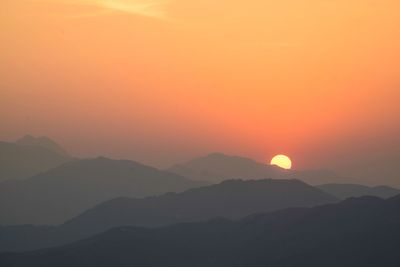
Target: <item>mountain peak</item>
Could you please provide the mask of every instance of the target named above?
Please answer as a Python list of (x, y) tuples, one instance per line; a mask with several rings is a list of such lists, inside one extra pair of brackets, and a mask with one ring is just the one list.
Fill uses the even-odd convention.
[(60, 145), (56, 142), (48, 137), (44, 136), (36, 137), (32, 135), (28, 134), (19, 139), (17, 141), (16, 139), (16, 144), (22, 145), (35, 146), (40, 146), (55, 152), (61, 155), (65, 156), (69, 156), (68, 152)]
[(13, 142), (0, 142), (0, 181), (6, 180), (25, 179), (59, 166), (67, 162), (69, 162), (73, 159), (55, 147), (50, 148), (46, 145), (38, 145), (36, 139), (31, 136), (26, 136), (17, 141), (17, 143)]

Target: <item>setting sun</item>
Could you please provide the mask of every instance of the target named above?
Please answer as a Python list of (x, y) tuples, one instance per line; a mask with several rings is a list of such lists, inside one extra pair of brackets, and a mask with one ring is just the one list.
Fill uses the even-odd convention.
[(291, 169), (292, 165), (292, 163), (289, 157), (284, 155), (277, 155), (273, 157), (270, 163), (271, 165), (275, 165), (281, 168), (286, 169)]

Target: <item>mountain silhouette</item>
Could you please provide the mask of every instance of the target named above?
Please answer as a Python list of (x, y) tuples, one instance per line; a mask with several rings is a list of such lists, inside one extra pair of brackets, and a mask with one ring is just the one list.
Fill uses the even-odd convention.
[(293, 170), (287, 171), (283, 176), (289, 179), (300, 179), (312, 185), (318, 185), (332, 183), (354, 183), (361, 182), (356, 179), (349, 177), (345, 177), (341, 176), (330, 170), (319, 169), (315, 170)]
[(44, 136), (40, 137), (35, 137), (31, 135), (25, 135), (25, 136), (17, 140), (16, 143), (20, 145), (31, 146), (41, 146), (55, 152), (60, 155), (66, 156), (70, 156), (66, 150), (60, 145), (53, 140), (49, 138)]
[(30, 177), (49, 170), (72, 160), (74, 159), (65, 154), (61, 154), (55, 150), (47, 148), (46, 146), (40, 145), (29, 145), (5, 142), (0, 142), (0, 181), (8, 180), (23, 179)]
[(215, 219), (201, 223), (184, 223), (155, 229), (131, 227), (118, 227), (93, 237), (64, 246), (23, 253), (0, 253), (0, 265), (5, 266), (62, 266), (86, 266), (164, 266), (184, 267), (188, 266), (249, 267), (309, 267), (330, 266), (353, 267), (374, 267), (378, 266), (393, 267), (400, 266), (400, 230), (400, 195), (387, 200), (371, 197), (351, 198), (339, 203), (320, 206), (312, 208), (292, 208), (264, 214), (253, 215), (237, 221), (225, 219)]
[(236, 156), (231, 156), (220, 153), (213, 153), (206, 156), (197, 158), (187, 162), (175, 165), (169, 168), (168, 171), (196, 180), (203, 181), (214, 182), (214, 183), (230, 179), (263, 179), (267, 178), (280, 179), (298, 179), (313, 185), (319, 184), (345, 182), (353, 182), (353, 179), (346, 177), (341, 177), (329, 170), (285, 170), (273, 165), (261, 163), (248, 158)]
[(383, 198), (389, 198), (394, 196), (400, 194), (400, 190), (392, 187), (386, 186), (376, 186), (372, 187), (363, 185), (355, 184), (324, 184), (317, 187), (326, 192), (330, 194), (335, 196), (340, 199), (345, 199), (350, 197), (371, 196), (375, 196)]
[(95, 159), (79, 160), (73, 161), (23, 181), (7, 181), (0, 183), (0, 224), (4, 225), (27, 224), (57, 224), (62, 223), (66, 220), (101, 202), (121, 196), (132, 197), (142, 197), (156, 195), (168, 192), (180, 191), (205, 184), (198, 182), (192, 181), (180, 176), (130, 161), (122, 160), (113, 160), (105, 158), (97, 158)]
[(142, 199), (119, 198), (100, 204), (67, 222), (66, 226), (76, 229), (80, 228), (82, 232), (94, 231), (98, 226), (98, 232), (117, 226), (127, 225), (146, 226), (154, 227), (173, 223), (205, 220), (215, 217), (223, 217), (233, 219), (241, 218), (253, 213), (271, 211), (289, 207), (313, 206), (337, 201), (336, 198), (299, 180), (278, 180), (266, 179), (245, 181), (241, 180), (228, 180), (219, 184), (191, 189), (181, 193), (169, 193), (161, 196)]
[(211, 182), (219, 182), (231, 179), (255, 179), (276, 178), (281, 176), (284, 170), (275, 166), (260, 163), (248, 158), (236, 156), (231, 156), (220, 153), (213, 153), (206, 156), (194, 159), (190, 161), (181, 164), (177, 164), (169, 168), (168, 171), (179, 174), (186, 177), (197, 180), (205, 180)]
[(267, 180), (244, 181), (240, 180), (230, 180), (214, 185), (191, 189), (181, 193), (170, 193), (159, 196), (141, 199), (119, 198), (108, 201), (98, 205), (58, 227), (41, 227), (37, 228), (28, 226), (16, 227), (6, 227), (0, 228), (0, 235), (4, 237), (0, 242), (0, 249), (4, 251), (32, 249), (51, 246), (81, 239), (115, 227), (128, 225), (154, 227), (183, 222), (205, 221), (215, 217), (223, 217), (231, 219), (237, 219), (255, 213), (272, 211), (284, 208), (313, 206), (337, 201), (336, 198), (299, 180)]

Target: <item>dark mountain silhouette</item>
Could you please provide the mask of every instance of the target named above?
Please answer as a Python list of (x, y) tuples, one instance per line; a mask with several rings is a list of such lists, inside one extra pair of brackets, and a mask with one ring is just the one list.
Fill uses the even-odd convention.
[(372, 187), (363, 185), (355, 184), (324, 184), (317, 187), (326, 192), (330, 194), (335, 196), (340, 199), (345, 199), (350, 197), (371, 196), (375, 196), (383, 198), (388, 198), (400, 194), (400, 190), (392, 187), (386, 186), (376, 186)]
[(56, 167), (73, 160), (70, 156), (65, 155), (41, 145), (26, 145), (14, 143), (0, 142), (0, 181), (18, 179), (25, 179), (43, 172), (47, 171), (52, 168)]
[(0, 249), (10, 251), (31, 249), (41, 247), (45, 247), (80, 239), (102, 232), (113, 227), (129, 225), (138, 226), (154, 227), (181, 222), (189, 222), (206, 220), (216, 217), (223, 217), (233, 219), (237, 219), (254, 213), (271, 211), (289, 207), (296, 207), (313, 206), (338, 201), (335, 197), (327, 194), (322, 191), (297, 180), (265, 180), (251, 181), (231, 180), (215, 185), (191, 189), (181, 193), (170, 193), (160, 196), (141, 199), (118, 198), (98, 205), (64, 224), (58, 227), (38, 228), (38, 235), (34, 227), (10, 227), (0, 228), (0, 234), (4, 238), (0, 242)]
[(230, 179), (264, 179), (267, 177), (277, 179), (298, 179), (313, 185), (318, 184), (349, 181), (352, 182), (353, 180), (349, 178), (341, 177), (331, 171), (323, 170), (306, 170), (302, 171), (294, 170), (285, 170), (273, 165), (261, 163), (248, 158), (234, 156), (230, 156), (220, 153), (214, 153), (206, 156), (194, 159), (184, 163), (175, 165), (169, 168), (168, 171), (193, 179), (201, 181), (218, 182)]
[(44, 136), (40, 137), (35, 137), (31, 135), (25, 135), (25, 136), (17, 140), (16, 143), (21, 145), (30, 146), (41, 146), (55, 152), (60, 155), (67, 156), (69, 156), (68, 152), (60, 145), (53, 140), (49, 138)]
[(374, 267), (378, 266), (397, 267), (400, 263), (400, 230), (400, 196), (386, 200), (374, 197), (351, 198), (337, 204), (332, 204), (311, 208), (293, 208), (266, 214), (253, 215), (237, 221), (232, 221), (225, 219), (216, 219), (202, 223), (188, 223), (153, 229), (130, 227), (119, 227), (93, 237), (64, 246), (25, 253), (0, 253), (0, 265), (5, 266), (75, 266), (147, 266), (184, 267), (188, 266), (249, 267), (309, 267), (330, 266), (353, 267)]
[(97, 159), (79, 160), (67, 163), (61, 166), (23, 181), (7, 181), (0, 183), (0, 224), (4, 225), (23, 224), (57, 224), (62, 223), (66, 220), (101, 202), (121, 196), (132, 197), (142, 197), (177, 191), (181, 191), (204, 184), (189, 180), (183, 177), (130, 161), (120, 160), (113, 160), (105, 158), (95, 158)]

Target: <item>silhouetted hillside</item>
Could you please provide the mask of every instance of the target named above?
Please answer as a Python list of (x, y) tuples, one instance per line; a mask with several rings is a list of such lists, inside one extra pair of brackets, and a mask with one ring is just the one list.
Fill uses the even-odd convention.
[(109, 201), (98, 205), (65, 224), (70, 228), (79, 229), (80, 232), (85, 233), (96, 230), (100, 232), (113, 227), (126, 225), (147, 226), (157, 226), (174, 223), (205, 220), (215, 217), (222, 217), (234, 219), (246, 216), (253, 213), (264, 212), (290, 207), (296, 207), (313, 206), (337, 201), (336, 198), (298, 180), (270, 180), (255, 181), (229, 180), (216, 185), (192, 189), (178, 194), (172, 193), (156, 197), (141, 199), (134, 199), (122, 198)]
[(345, 199), (350, 197), (371, 196), (375, 196), (383, 198), (388, 198), (400, 194), (400, 190), (398, 189), (387, 186), (379, 186), (371, 187), (363, 185), (353, 184), (327, 184), (318, 186), (317, 187), (326, 192), (330, 194), (335, 196), (340, 199)]
[(400, 262), (400, 230), (400, 197), (385, 200), (374, 197), (364, 197), (356, 199), (349, 199), (340, 203), (310, 208), (293, 208), (266, 214), (254, 215), (235, 222), (224, 219), (218, 219), (203, 223), (194, 223), (180, 224), (154, 229), (127, 227), (116, 228), (91, 238), (64, 246), (32, 252), (0, 254), (0, 263), (4, 266), (86, 266), (147, 266), (185, 267), (208, 266), (229, 267), (233, 266), (244, 267), (311, 267), (330, 266), (353, 267), (374, 267), (378, 266), (397, 267)]
[(280, 179), (298, 179), (313, 185), (318, 184), (338, 182), (352, 182), (352, 178), (347, 178), (341, 177), (331, 171), (321, 170), (306, 170), (302, 171), (294, 170), (285, 170), (273, 165), (257, 162), (251, 159), (242, 157), (225, 155), (221, 153), (214, 153), (206, 156), (194, 159), (185, 163), (175, 165), (168, 169), (168, 171), (193, 179), (201, 181), (218, 182), (230, 179), (245, 179), (249, 180), (254, 179), (263, 179), (267, 178)]
[(7, 181), (0, 184), (0, 224), (6, 225), (17, 224), (55, 224), (62, 223), (66, 220), (101, 202), (114, 198), (123, 196), (130, 197), (142, 197), (162, 194), (168, 192), (181, 191), (203, 184), (198, 182), (192, 181), (177, 175), (162, 171), (130, 161), (114, 160), (103, 158), (73, 161), (56, 168), (23, 181)]
[(66, 155), (57, 152), (40, 145), (26, 145), (4, 142), (0, 142), (0, 181), (18, 179), (24, 179), (49, 170), (50, 169), (61, 165), (72, 160), (72, 158)]
[(318, 185), (332, 183), (356, 183), (360, 181), (350, 177), (344, 177), (339, 175), (332, 171), (328, 170), (320, 169), (321, 170), (316, 169), (318, 170), (291, 170), (287, 172), (283, 175), (287, 178), (296, 179), (300, 179), (312, 185)]
[[(251, 181), (231, 180), (215, 185), (191, 189), (181, 193), (170, 193), (160, 196), (141, 199), (118, 198), (98, 205), (61, 226), (54, 228), (49, 228), (40, 235), (35, 234), (35, 228), (20, 227), (0, 228), (0, 234), (8, 238), (0, 242), (0, 250), (23, 250), (49, 246), (83, 238), (93, 235), (114, 227), (127, 225), (153, 227), (182, 222), (187, 222), (207, 220), (216, 217), (224, 217), (234, 219), (240, 218), (254, 213), (271, 211), (291, 207), (313, 206), (337, 201), (338, 200), (322, 191), (297, 180), (265, 180)], [(7, 242), (11, 242), (9, 247)]]
[(49, 138), (44, 136), (40, 137), (35, 137), (31, 135), (25, 135), (25, 136), (17, 140), (16, 143), (20, 145), (33, 146), (41, 146), (57, 153), (58, 154), (65, 156), (69, 156), (68, 152), (60, 145), (53, 140)]

